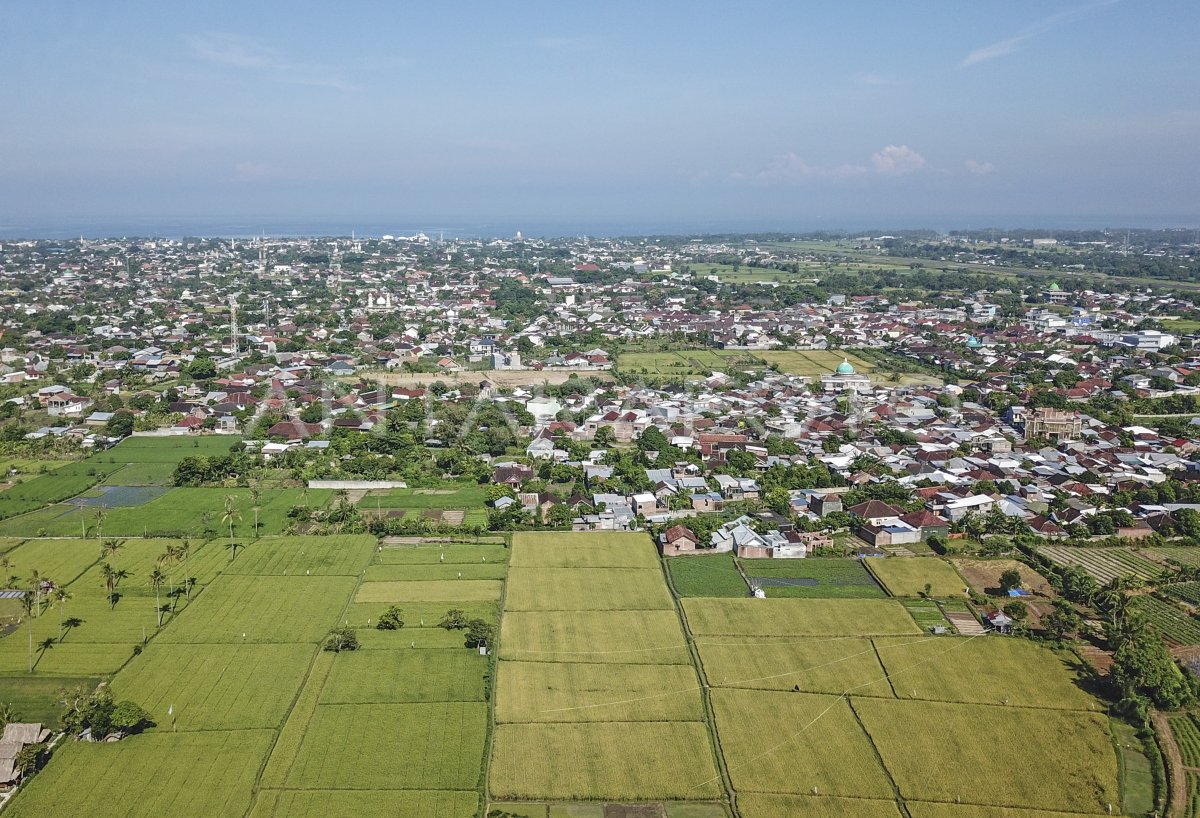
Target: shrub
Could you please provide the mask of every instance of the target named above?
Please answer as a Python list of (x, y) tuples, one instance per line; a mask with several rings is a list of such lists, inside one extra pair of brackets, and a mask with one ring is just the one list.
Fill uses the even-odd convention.
[(360, 646), (355, 630), (347, 626), (342, 626), (332, 630), (328, 636), (323, 646), (324, 651), (337, 652), (357, 650)]
[(397, 630), (402, 628), (405, 624), (402, 618), (402, 611), (398, 607), (393, 605), (388, 608), (379, 618), (376, 628), (380, 630)]

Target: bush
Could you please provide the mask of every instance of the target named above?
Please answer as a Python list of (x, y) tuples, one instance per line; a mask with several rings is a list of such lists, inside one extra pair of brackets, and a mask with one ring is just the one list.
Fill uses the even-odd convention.
[(465, 612), (460, 609), (449, 609), (437, 626), (448, 630), (463, 629), (469, 625), (466, 617)]
[(471, 619), (466, 626), (467, 631), (465, 645), (469, 648), (487, 647), (493, 639), (494, 633), (494, 629), (492, 625), (483, 619)]

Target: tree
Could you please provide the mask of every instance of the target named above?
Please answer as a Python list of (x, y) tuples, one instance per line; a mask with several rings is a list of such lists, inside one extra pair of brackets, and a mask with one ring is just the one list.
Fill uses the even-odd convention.
[(111, 539), (102, 541), (101, 548), (101, 559), (115, 559), (117, 552), (123, 547), (123, 543), (116, 539)]
[(33, 640), (32, 635), (33, 619), (32, 614), (35, 603), (33, 594), (30, 592), (25, 592), (21, 597), (21, 604), (27, 620), (28, 630), (29, 652), (29, 672), (33, 673)]
[(487, 647), (493, 639), (494, 631), (494, 627), (485, 620), (476, 618), (466, 622), (466, 632), (465, 645), (469, 648)]
[(1003, 606), (1003, 612), (1015, 621), (1020, 622), (1025, 620), (1028, 612), (1026, 604), (1019, 600), (1014, 600)]
[(1071, 604), (1062, 600), (1056, 600), (1052, 611), (1041, 619), (1041, 623), (1044, 629), (1057, 639), (1061, 640), (1068, 636), (1076, 633), (1083, 624), (1082, 618)]
[(34, 601), (33, 616), (40, 616), (41, 609), (40, 605), (41, 601), (41, 593), (44, 580), (39, 571), (35, 569), (31, 572), (30, 581), (30, 585), (33, 593)]
[(468, 623), (465, 612), (460, 609), (449, 609), (438, 624), (439, 627), (449, 630), (462, 629), (466, 628)]
[(611, 426), (600, 426), (597, 430), (594, 436), (594, 445), (599, 448), (607, 448), (613, 446), (616, 442), (616, 436)]
[(376, 628), (380, 630), (397, 630), (403, 628), (404, 622), (401, 609), (394, 605), (388, 608), (379, 618)]
[(112, 727), (126, 734), (134, 734), (154, 724), (149, 713), (133, 701), (125, 700), (116, 704), (111, 715), (111, 723)]
[(347, 626), (342, 626), (332, 630), (328, 636), (323, 646), (323, 650), (333, 652), (351, 651), (359, 649), (359, 642), (354, 629)]
[(1011, 590), (1020, 587), (1022, 582), (1020, 572), (1016, 569), (1007, 569), (999, 576), (999, 584), (1001, 593), (1006, 595)]
[(23, 745), (14, 758), (13, 765), (15, 770), (24, 778), (32, 774), (42, 767), (46, 752), (46, 745), (42, 743)]
[(260, 489), (256, 486), (250, 488), (249, 494), (254, 514), (254, 527), (255, 535), (257, 538), (259, 531), (259, 513), (261, 510), (261, 502), (262, 494)]
[(234, 539), (234, 532), (233, 527), (235, 521), (240, 521), (241, 515), (234, 506), (235, 498), (232, 494), (225, 497), (224, 513), (222, 516), (222, 522), (228, 524), (230, 540), (229, 547), (231, 551), (231, 560), (236, 558), (238, 545)]
[(556, 503), (550, 509), (547, 516), (547, 520), (549, 525), (556, 528), (565, 528), (571, 526), (574, 517), (574, 513), (568, 505), (561, 503)]
[(72, 598), (72, 594), (63, 587), (56, 587), (53, 593), (54, 601), (59, 604), (60, 612), (60, 632), (59, 641), (61, 642), (64, 636), (65, 618), (65, 605), (68, 600)]
[(157, 627), (161, 628), (164, 609), (161, 604), (160, 593), (161, 586), (167, 578), (157, 566), (149, 575), (150, 584), (154, 588), (156, 599)]
[(196, 358), (185, 366), (185, 372), (195, 380), (207, 380), (216, 376), (217, 372), (216, 366), (212, 359), (204, 356)]
[(106, 562), (100, 568), (101, 578), (110, 602), (110, 608), (114, 608), (119, 596), (116, 591), (121, 572), (116, 569), (110, 564)]
[(97, 534), (97, 538), (102, 538), (102, 527), (107, 515), (107, 510), (102, 506), (96, 509), (93, 514), (96, 526)]
[(114, 437), (127, 437), (133, 432), (135, 420), (132, 412), (123, 409), (113, 414), (106, 424), (106, 431), (109, 436)]

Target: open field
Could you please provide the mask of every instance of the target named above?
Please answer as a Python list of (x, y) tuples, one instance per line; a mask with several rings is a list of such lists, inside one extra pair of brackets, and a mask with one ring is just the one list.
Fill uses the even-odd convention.
[(988, 560), (957, 558), (950, 560), (960, 575), (964, 577), (972, 588), (981, 593), (1000, 596), (999, 577), (1006, 570), (1017, 570), (1021, 578), (1021, 587), (1032, 593), (1053, 598), (1056, 594), (1044, 577), (1032, 568), (1016, 560), (1008, 559), (992, 559)]
[[(883, 557), (863, 560), (867, 567), (894, 597), (916, 597), (926, 595), (935, 598), (966, 597), (966, 583), (950, 563), (935, 557), (907, 558)], [(930, 588), (926, 594), (926, 585)]]
[(877, 635), (897, 635), (917, 633), (918, 629), (899, 603), (889, 600), (842, 599), (836, 600), (798, 599), (769, 599), (684, 599), (683, 606), (692, 632), (698, 636), (788, 636), (795, 637)]
[[(492, 758), (490, 789), (495, 798), (538, 800), (620, 800), (703, 799), (716, 797), (721, 792), (705, 726), (698, 722), (596, 722), (568, 724), (501, 724), (496, 727)], [(628, 751), (635, 746), (644, 757), (644, 763), (631, 763)]]
[[(859, 698), (852, 703), (905, 799), (1017, 807), (1103, 814), (1109, 804), (1119, 804), (1116, 762), (1104, 713)], [(979, 741), (980, 736), (1020, 737), (1020, 741)], [(980, 775), (985, 769), (1003, 770), (1003, 774)], [(929, 729), (913, 729), (918, 723)]]
[(506, 611), (573, 610), (652, 610), (673, 609), (673, 602), (658, 569), (588, 568), (526, 568), (512, 566), (509, 572), (505, 603)]
[(60, 692), (82, 688), (88, 690), (93, 690), (100, 680), (94, 677), (45, 676), (41, 675), (30, 676), (24, 672), (18, 675), (0, 676), (0, 702), (12, 705), (20, 721), (40, 722), (51, 728), (58, 727), (63, 708), (58, 702)]
[(485, 702), (485, 677), (489, 661), (476, 652), (464, 649), (462, 632), (440, 631), (454, 636), (453, 646), (458, 650), (412, 650), (409, 632), (406, 627), (401, 633), (376, 632), (392, 638), (391, 649), (360, 650), (338, 657), (322, 691), (320, 704), (377, 704), (436, 702)]
[(762, 369), (764, 365), (754, 352), (739, 350), (723, 350), (711, 348), (694, 348), (655, 352), (622, 352), (617, 355), (616, 370), (627, 377), (642, 377), (654, 381), (681, 381), (687, 379), (702, 379), (714, 371), (723, 372), (746, 369)]
[(237, 555), (222, 571), (226, 574), (271, 575), (329, 575), (358, 576), (376, 546), (375, 537), (358, 535), (321, 537), (312, 536), (272, 537), (260, 539), (239, 550)]
[(484, 544), (455, 544), (451, 545), (428, 544), (413, 546), (384, 546), (378, 553), (376, 559), (378, 563), (389, 565), (417, 565), (506, 562), (510, 551), (502, 545)]
[(772, 350), (768, 351), (754, 351), (754, 355), (770, 364), (777, 365), (780, 371), (791, 374), (816, 378), (821, 375), (833, 373), (843, 361), (849, 361), (859, 374), (870, 374), (875, 368), (873, 364), (849, 352), (838, 350), (795, 350), (789, 351)]
[(680, 663), (689, 665), (691, 661), (674, 609), (648, 611), (537, 611), (505, 613), (503, 631), (499, 654), (502, 660), (639, 664)]
[(591, 721), (622, 722), (645, 721), (703, 721), (704, 713), (699, 694), (699, 684), (694, 668), (680, 664), (640, 665), (596, 664), (561, 662), (506, 662), (497, 687), (496, 718), (498, 722), (568, 722)]
[[(720, 742), (735, 790), (800, 794), (812, 793), (882, 799), (893, 798), (893, 790), (868, 738), (845, 699), (816, 694), (720, 689), (712, 691), (712, 699)], [(803, 729), (812, 722), (814, 729)]]
[[(160, 643), (156, 641), (135, 657), (114, 683), (114, 696), (135, 700), (152, 715), (160, 730), (237, 730), (251, 728), (280, 728), (312, 660), (315, 647), (311, 645), (276, 644), (214, 645)], [(174, 708), (174, 722), (168, 714), (168, 708)]]
[(7, 816), (42, 818), (49, 815), (128, 816), (151, 818), (166, 815), (202, 818), (243, 816), (250, 805), (256, 772), (272, 741), (274, 733), (268, 730), (242, 730), (150, 734), (108, 744), (68, 743), (56, 751), (53, 761), (31, 781), (5, 810)]
[(1070, 682), (1072, 668), (1068, 658), (1025, 640), (1000, 638), (875, 639), (876, 649), (898, 697), (937, 701), (1096, 711), (1103, 712), (1105, 705)]
[(411, 488), (370, 491), (358, 504), (366, 509), (378, 507), (386, 509), (400, 508), (411, 509), (482, 508), (485, 504), (485, 487), (477, 484), (449, 485), (440, 489)]
[(485, 379), (498, 387), (520, 387), (547, 384), (556, 385), (561, 384), (573, 377), (588, 377), (610, 382), (613, 378), (609, 372), (601, 370), (495, 370), (428, 373), (409, 373), (378, 370), (364, 370), (345, 380), (354, 384), (365, 380), (392, 386), (411, 387), (427, 387), (438, 381), (453, 386), (464, 383), (477, 384)]
[(234, 448), (240, 448), (243, 440), (237, 435), (204, 435), (200, 436), (170, 436), (166, 437), (134, 436), (125, 438), (121, 443), (111, 449), (93, 455), (87, 462), (108, 463), (168, 463), (174, 465), (187, 457), (226, 455)]
[(354, 600), (357, 603), (372, 603), (397, 604), (403, 602), (494, 602), (500, 599), (502, 583), (495, 580), (474, 580), (464, 579), (447, 580), (385, 581), (362, 583)]
[(66, 464), (48, 474), (40, 475), (34, 478), (0, 491), (0, 519), (6, 519), (38, 509), (50, 503), (57, 503), (82, 493), (120, 468), (120, 464), (105, 464), (86, 461), (79, 461)]
[[(840, 694), (852, 689), (856, 695), (894, 696), (885, 679), (885, 673), (871, 639), (851, 638), (788, 640), (710, 637), (698, 639), (697, 644), (706, 678), (711, 686), (780, 691), (793, 691), (798, 687), (801, 692)], [(907, 638), (920, 642), (920, 636)]]
[(672, 557), (666, 561), (674, 591), (681, 597), (746, 597), (749, 593), (749, 587), (736, 568), (732, 554)]
[(596, 532), (585, 535), (544, 532), (520, 532), (514, 535), (514, 545), (509, 566), (516, 568), (643, 568), (657, 569), (658, 561), (653, 548), (643, 533), (615, 532)]
[(328, 789), (280, 790), (262, 790), (249, 818), (328, 818), (351, 815), (361, 818), (392, 818), (399, 815), (408, 818), (476, 818), (479, 807), (479, 793), (472, 791), (403, 790), (362, 790)]
[(857, 798), (845, 798), (829, 796), (791, 795), (747, 792), (740, 795), (738, 799), (739, 810), (743, 818), (790, 818), (795, 815), (807, 818), (903, 818), (895, 801)]

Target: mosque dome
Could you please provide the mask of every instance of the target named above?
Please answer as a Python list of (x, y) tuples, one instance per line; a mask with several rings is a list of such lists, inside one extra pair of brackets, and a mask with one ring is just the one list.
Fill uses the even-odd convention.
[(848, 359), (844, 359), (842, 363), (838, 365), (835, 371), (837, 375), (854, 375), (856, 371), (853, 365), (849, 363)]
[(972, 335), (973, 336), (969, 336), (966, 342), (968, 347), (974, 348), (979, 347), (981, 343), (978, 338)]

